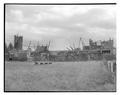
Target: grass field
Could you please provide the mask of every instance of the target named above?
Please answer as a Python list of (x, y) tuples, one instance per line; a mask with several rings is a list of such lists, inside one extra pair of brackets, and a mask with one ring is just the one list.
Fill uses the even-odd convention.
[(115, 84), (113, 79), (113, 75), (107, 71), (101, 63), (100, 61), (91, 61), (87, 62), (55, 62), (51, 64), (43, 65), (34, 65), (34, 63), (32, 62), (5, 62), (5, 91), (115, 91)]

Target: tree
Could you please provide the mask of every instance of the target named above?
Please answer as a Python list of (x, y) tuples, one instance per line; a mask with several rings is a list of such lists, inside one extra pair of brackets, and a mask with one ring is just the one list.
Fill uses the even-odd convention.
[(11, 42), (8, 47), (8, 50), (12, 50), (13, 48), (13, 46)]
[(8, 48), (6, 42), (5, 45), (5, 53), (8, 53)]

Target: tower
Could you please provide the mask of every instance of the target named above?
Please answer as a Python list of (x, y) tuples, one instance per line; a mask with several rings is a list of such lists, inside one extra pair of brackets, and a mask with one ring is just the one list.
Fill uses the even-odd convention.
[(22, 36), (14, 35), (14, 48), (17, 50), (22, 50), (23, 42), (23, 37)]

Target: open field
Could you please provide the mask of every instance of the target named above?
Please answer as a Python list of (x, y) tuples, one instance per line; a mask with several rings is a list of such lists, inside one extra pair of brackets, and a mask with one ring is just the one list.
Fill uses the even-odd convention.
[(5, 62), (5, 91), (115, 91), (115, 85), (113, 77), (113, 76), (114, 75), (107, 71), (101, 63), (100, 61), (91, 61), (87, 62), (53, 62), (53, 64), (39, 65), (34, 65), (34, 63), (32, 62)]

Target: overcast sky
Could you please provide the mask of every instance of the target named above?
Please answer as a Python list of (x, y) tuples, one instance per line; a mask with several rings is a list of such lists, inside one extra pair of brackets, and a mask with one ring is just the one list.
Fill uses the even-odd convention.
[(67, 48), (65, 47), (73, 46), (73, 42), (75, 45), (75, 47), (78, 47), (79, 39), (81, 36), (86, 46), (88, 43), (88, 39), (91, 38), (95, 41), (98, 40), (108, 40), (110, 36), (112, 38), (116, 41), (116, 22), (115, 5), (6, 5), (5, 22), (5, 35), (7, 44), (10, 42), (14, 43), (13, 42), (13, 36), (16, 34), (23, 35), (24, 39), (24, 47), (28, 46), (30, 40), (31, 42), (32, 40), (32, 46), (37, 45), (37, 44), (39, 40), (39, 44), (43, 44), (44, 45), (51, 41), (50, 49), (53, 50), (62, 50)]

